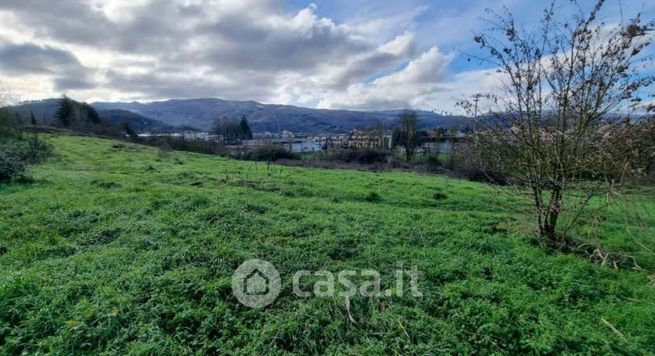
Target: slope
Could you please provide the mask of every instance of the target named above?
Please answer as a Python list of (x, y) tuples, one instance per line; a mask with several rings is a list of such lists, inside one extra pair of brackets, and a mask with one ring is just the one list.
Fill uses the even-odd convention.
[[(487, 353), (651, 353), (655, 351), (655, 295), (648, 272), (601, 267), (576, 256), (547, 253), (531, 242), (526, 213), (514, 209), (522, 202), (509, 192), (470, 182), (398, 172), (381, 173), (281, 167), (185, 153), (160, 154), (156, 149), (106, 140), (74, 137), (52, 137), (58, 157), (33, 169), (34, 184), (0, 186), (0, 354), (45, 353), (177, 354), (182, 353), (268, 354), (296, 353), (369, 354)], [(291, 276), (300, 269), (329, 271), (375, 269), (381, 273), (383, 288), (393, 288), (397, 262), (419, 267), (421, 299), (410, 295), (373, 298), (353, 297), (347, 305), (343, 297), (298, 298), (291, 291)], [(283, 278), (283, 292), (267, 309), (249, 309), (238, 303), (231, 292), (231, 276), (236, 267), (249, 258), (263, 258), (274, 264)], [(651, 191), (637, 196), (651, 210), (655, 208)], [(634, 227), (623, 222), (619, 211), (610, 220), (623, 227)], [(621, 239), (621, 231), (607, 230), (607, 239)], [(646, 232), (653, 241), (655, 220), (649, 220)], [(436, 191), (447, 197), (435, 200)], [(612, 332), (607, 321), (622, 334)]]

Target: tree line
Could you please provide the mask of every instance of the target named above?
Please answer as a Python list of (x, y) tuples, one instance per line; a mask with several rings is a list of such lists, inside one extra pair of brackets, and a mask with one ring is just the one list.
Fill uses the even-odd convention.
[(98, 125), (102, 123), (102, 121), (96, 110), (90, 105), (86, 103), (81, 103), (71, 99), (64, 95), (58, 102), (58, 107), (54, 117), (61, 126), (66, 128), (83, 126), (88, 125)]
[(225, 118), (220, 118), (215, 121), (211, 132), (228, 144), (236, 144), (244, 140), (253, 140), (253, 134), (246, 117), (242, 116), (240, 120), (237, 120)]

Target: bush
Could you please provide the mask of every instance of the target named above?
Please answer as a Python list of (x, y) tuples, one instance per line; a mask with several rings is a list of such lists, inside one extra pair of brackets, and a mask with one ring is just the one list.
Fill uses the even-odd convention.
[(43, 161), (53, 154), (53, 149), (51, 145), (35, 134), (33, 134), (22, 140), (16, 141), (14, 143), (16, 150), (20, 156), (20, 158), (28, 164), (35, 164)]
[(258, 148), (254, 150), (244, 153), (243, 159), (247, 160), (258, 161), (276, 161), (281, 159), (298, 160), (301, 158), (300, 155), (290, 152), (282, 147), (278, 146), (268, 146), (266, 147)]
[(427, 156), (426, 161), (427, 169), (430, 171), (437, 171), (441, 168), (443, 164), (441, 161), (438, 153), (432, 153)]
[(23, 179), (27, 178), (27, 162), (23, 159), (21, 157), (20, 153), (15, 148), (5, 145), (0, 145), (0, 181), (9, 181), (15, 179)]
[(463, 159), (462, 155), (454, 154), (449, 154), (446, 159), (444, 163), (444, 168), (451, 170), (455, 170), (457, 167), (457, 163), (458, 159), (461, 160)]
[(0, 144), (0, 181), (23, 180), (27, 178), (28, 169), (29, 165), (41, 162), (53, 154), (52, 146), (48, 143), (41, 139), (35, 134), (28, 136), (24, 135), (22, 139), (8, 140)]
[(389, 152), (371, 149), (348, 149), (335, 152), (331, 157), (331, 159), (349, 163), (351, 162), (355, 162), (363, 164), (386, 163), (388, 158), (390, 156)]
[(458, 153), (450, 153), (443, 162), (440, 161), (441, 166), (449, 171), (457, 177), (466, 179), (470, 181), (499, 185), (504, 186), (509, 184), (507, 177), (501, 173), (486, 169), (475, 162), (466, 154)]
[(133, 142), (158, 147), (160, 148), (160, 158), (169, 155), (170, 152), (175, 151), (184, 151), (204, 154), (221, 155), (225, 153), (217, 143), (213, 141), (198, 140), (192, 139), (190, 140), (183, 137), (159, 136), (153, 136), (151, 137), (139, 137), (130, 139)]

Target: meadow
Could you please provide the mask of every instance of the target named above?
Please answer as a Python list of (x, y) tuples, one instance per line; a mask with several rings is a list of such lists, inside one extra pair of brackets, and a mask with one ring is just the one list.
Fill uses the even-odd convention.
[[(43, 353), (73, 354), (88, 353), (117, 354), (318, 354), (556, 353), (655, 354), (655, 189), (642, 188), (614, 206), (598, 233), (590, 238), (607, 248), (634, 256), (638, 265), (601, 266), (580, 255), (547, 251), (535, 242), (530, 211), (522, 198), (508, 189), (444, 177), (402, 172), (368, 172), (290, 167), (179, 152), (160, 152), (155, 148), (108, 140), (70, 136), (49, 136), (56, 156), (32, 169), (33, 183), (0, 184), (0, 354)], [(419, 268), (420, 299), (411, 295), (373, 298), (354, 297), (347, 306), (343, 297), (299, 298), (292, 293), (290, 275), (301, 269), (329, 271), (375, 269), (381, 272), (383, 288), (393, 288), (393, 274), (399, 261)], [(240, 304), (231, 293), (231, 274), (244, 260), (258, 257), (274, 264), (283, 278), (283, 291), (274, 303), (265, 309), (250, 309)], [(595, 232), (591, 223), (575, 231), (582, 238)]]

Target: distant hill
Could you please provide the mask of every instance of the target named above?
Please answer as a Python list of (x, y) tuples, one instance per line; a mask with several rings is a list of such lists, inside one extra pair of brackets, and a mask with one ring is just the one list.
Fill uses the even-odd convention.
[[(395, 126), (400, 110), (369, 112), (342, 110), (313, 109), (286, 105), (272, 105), (249, 101), (230, 101), (219, 99), (174, 99), (147, 103), (131, 102), (100, 102), (91, 104), (103, 119), (116, 123), (128, 120), (137, 132), (173, 130), (177, 127), (191, 127), (203, 130), (209, 130), (218, 118), (237, 119), (246, 116), (254, 132), (275, 132), (286, 130), (297, 132), (314, 133), (318, 132), (333, 133), (347, 132), (357, 128), (367, 128), (380, 121), (389, 128)], [(53, 120), (57, 107), (57, 98), (28, 102), (12, 107), (13, 111), (19, 112), (24, 118), (29, 118), (30, 112), (34, 112), (38, 122), (49, 122)], [(420, 128), (437, 127), (450, 127), (463, 121), (462, 117), (441, 115), (427, 111), (418, 111)]]
[[(127, 103), (115, 102), (111, 103), (107, 102), (94, 103), (93, 106), (99, 109), (118, 109), (131, 111), (150, 118), (156, 119), (173, 126), (190, 126), (205, 130), (209, 130), (217, 118), (229, 118), (236, 119), (246, 115), (254, 132), (276, 132), (280, 130), (288, 130), (296, 132), (346, 132), (356, 128), (370, 127), (377, 122), (381, 122), (390, 127), (395, 125), (399, 111), (379, 112), (368, 112), (341, 110), (332, 110), (312, 109), (287, 105), (275, 105), (263, 104), (252, 101), (229, 101), (218, 99), (175, 99), (171, 100), (146, 103), (131, 102)], [(449, 127), (456, 123), (461, 121), (461, 117), (451, 116), (444, 116), (422, 110), (419, 114), (420, 121), (419, 126), (423, 128), (440, 126)]]
[(36, 119), (40, 123), (48, 123), (52, 121), (58, 106), (58, 99), (47, 99), (45, 100), (35, 101), (31, 101), (27, 102), (17, 105), (11, 107), (10, 110), (19, 114), (25, 119), (28, 120), (30, 119), (30, 114), (33, 113)]
[(129, 123), (131, 128), (137, 133), (150, 132), (162, 132), (175, 131), (175, 127), (165, 124), (160, 121), (148, 118), (133, 112), (122, 110), (118, 110), (97, 110), (99, 115), (103, 121), (111, 123), (115, 125), (121, 125), (126, 122)]
[[(338, 110), (313, 109), (287, 105), (277, 105), (263, 104), (253, 101), (230, 101), (212, 98), (207, 99), (176, 99), (143, 103), (137, 102), (100, 102), (92, 104), (103, 119), (116, 123), (127, 120), (137, 132), (160, 131), (173, 131), (185, 128), (195, 128), (201, 130), (209, 130), (218, 118), (237, 119), (246, 116), (254, 132), (276, 132), (284, 130), (305, 133), (342, 133), (358, 128), (367, 128), (379, 122), (390, 128), (396, 125), (398, 116), (402, 110), (393, 110), (373, 112)], [(38, 122), (51, 121), (57, 108), (57, 98), (39, 101), (27, 102), (12, 108), (27, 119), (33, 111)], [(461, 116), (442, 115), (429, 111), (418, 110), (419, 128), (443, 127), (448, 128), (458, 125), (468, 125), (466, 119)]]
[[(175, 131), (176, 128), (154, 119), (148, 118), (131, 111), (114, 109), (110, 110), (102, 110), (94, 106), (102, 120), (118, 126), (126, 122), (129, 123), (131, 128), (138, 133), (147, 132), (162, 132)], [(48, 99), (44, 100), (27, 102), (11, 107), (10, 110), (19, 114), (26, 120), (29, 120), (32, 112), (36, 118), (39, 123), (46, 124), (54, 121), (54, 116), (58, 106), (58, 99)]]

